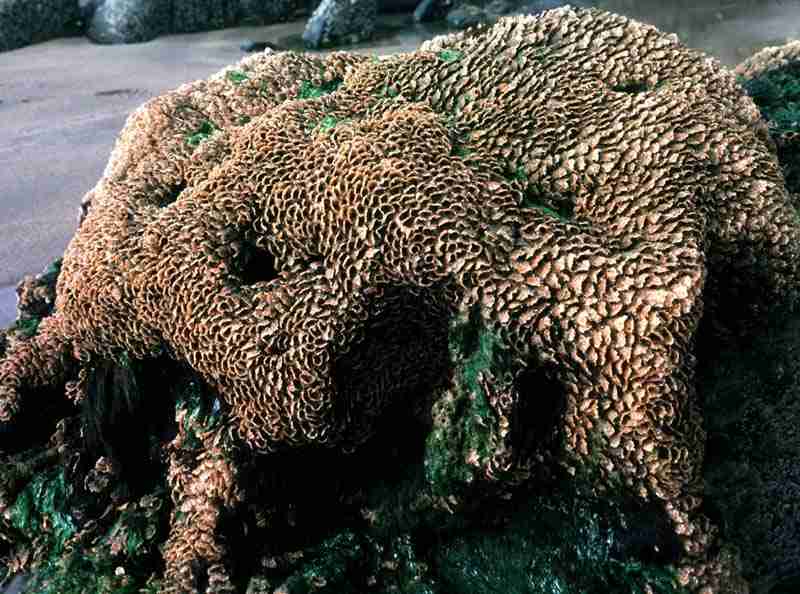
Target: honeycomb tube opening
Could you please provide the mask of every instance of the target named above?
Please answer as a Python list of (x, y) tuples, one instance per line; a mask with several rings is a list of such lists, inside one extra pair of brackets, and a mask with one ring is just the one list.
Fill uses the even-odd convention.
[(270, 251), (257, 245), (255, 241), (246, 237), (233, 244), (233, 258), (231, 269), (234, 275), (242, 285), (252, 285), (273, 280), (278, 276), (275, 257)]

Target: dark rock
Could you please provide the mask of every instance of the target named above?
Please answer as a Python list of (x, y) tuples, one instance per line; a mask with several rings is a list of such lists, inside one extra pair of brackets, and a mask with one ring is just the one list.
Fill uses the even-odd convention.
[(298, 3), (294, 0), (238, 0), (239, 25), (265, 25), (287, 20), (291, 15), (295, 9)]
[(273, 43), (265, 41), (255, 41), (249, 40), (240, 45), (240, 49), (245, 52), (262, 52), (268, 49), (275, 51), (283, 51), (283, 48)]
[(342, 43), (356, 43), (370, 38), (374, 32), (378, 5), (376, 0), (323, 0), (309, 19), (303, 34), (303, 40), (307, 47), (315, 48)]
[[(588, 1), (536, 0), (492, 0), (488, 2), (458, 2), (451, 8), (446, 17), (447, 22), (449, 26), (458, 29), (464, 29), (481, 24), (491, 24), (501, 17), (513, 14), (534, 14), (568, 5), (585, 7), (592, 4)], [(444, 7), (444, 0), (423, 0), (418, 8), (418, 12), (426, 1), (429, 6)], [(419, 19), (415, 10), (415, 20), (422, 21), (421, 14)], [(434, 11), (430, 14), (435, 14), (435, 9), (429, 9)]]
[(428, 22), (444, 18), (448, 12), (455, 6), (454, 0), (421, 0), (414, 11), (413, 16), (414, 21), (419, 23), (424, 22)]
[(88, 34), (91, 39), (100, 43), (132, 43), (150, 40), (162, 34), (205, 31), (240, 25), (262, 25), (284, 20), (291, 14), (295, 6), (295, 0), (171, 0), (97, 0), (98, 4), (92, 15)]
[(78, 0), (79, 8), (79, 13), (80, 19), (86, 23), (90, 22), (95, 12), (100, 4), (102, 4), (103, 0)]
[(77, 0), (41, 0), (37, 1), (27, 0), (0, 0), (0, 51), (7, 51), (63, 35), (71, 23), (79, 19), (79, 9)]
[(105, 0), (95, 11), (87, 31), (88, 37), (97, 43), (131, 43), (147, 41), (169, 31), (172, 17), (169, 3), (159, 0)]
[(238, 21), (238, 2), (227, 0), (172, 0), (172, 8), (170, 33), (187, 33), (220, 29), (236, 25)]
[(744, 571), (757, 592), (779, 592), (767, 586), (784, 584), (794, 576), (800, 576), (800, 416), (800, 313), (779, 311), (768, 316), (757, 336), (727, 339), (726, 344), (707, 338), (701, 338), (698, 360), (698, 391), (704, 402), (708, 437), (705, 464), (706, 505), (713, 506), (722, 521), (726, 538), (736, 544), (741, 552)]
[(447, 15), (446, 21), (449, 26), (458, 29), (463, 29), (475, 26), (483, 23), (487, 23), (490, 19), (484, 9), (475, 4), (464, 3), (452, 9)]

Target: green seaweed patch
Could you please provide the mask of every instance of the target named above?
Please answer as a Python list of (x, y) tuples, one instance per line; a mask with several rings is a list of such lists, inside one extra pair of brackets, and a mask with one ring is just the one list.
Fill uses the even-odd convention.
[(781, 134), (800, 130), (800, 62), (796, 62), (783, 67), (767, 72), (758, 77), (748, 80), (739, 79), (745, 90), (759, 108), (764, 119), (768, 122), (775, 133)]
[(218, 398), (213, 398), (203, 390), (198, 380), (190, 380), (180, 394), (175, 405), (176, 414), (185, 411), (182, 422), (187, 439), (186, 446), (190, 449), (195, 449), (201, 447), (201, 441), (198, 433), (218, 429), (223, 422), (220, 402)]
[(191, 146), (197, 146), (202, 142), (209, 138), (213, 133), (220, 130), (213, 122), (207, 120), (203, 120), (198, 129), (191, 135), (187, 139), (187, 143)]
[(463, 56), (463, 52), (456, 50), (446, 49), (438, 52), (437, 55), (438, 58), (446, 62), (454, 62), (460, 60)]
[(340, 120), (339, 120), (333, 116), (326, 116), (319, 122), (318, 128), (323, 131), (328, 131), (334, 128), (338, 124)]
[(163, 542), (168, 533), (168, 495), (165, 488), (161, 486), (135, 503), (123, 505), (117, 520), (105, 534), (95, 539), (90, 547), (76, 546), (60, 554), (57, 550), (33, 573), (25, 591), (31, 594), (88, 594), (157, 592), (152, 572), (160, 563), (159, 543)]
[(68, 488), (64, 468), (52, 468), (37, 475), (19, 494), (10, 510), (10, 524), (30, 540), (46, 533), (53, 552), (59, 555), (64, 549), (65, 543), (76, 533), (76, 527), (67, 510)]
[(226, 73), (226, 78), (230, 81), (237, 85), (238, 85), (247, 80), (249, 80), (249, 75), (244, 72), (236, 70), (231, 70)]
[(572, 221), (574, 217), (573, 206), (567, 202), (560, 202), (557, 206), (544, 204), (538, 192), (534, 192), (526, 191), (520, 206), (523, 208), (534, 208), (541, 211), (549, 216), (564, 222), (568, 222)]
[(320, 85), (315, 85), (307, 80), (302, 82), (298, 95), (299, 99), (308, 99), (317, 98), (331, 93), (337, 90), (343, 82), (343, 80), (338, 78), (331, 81), (328, 81)]
[(381, 98), (394, 98), (400, 95), (398, 90), (387, 83), (382, 85), (377, 95)]
[(459, 144), (454, 144), (452, 150), (452, 155), (458, 157), (463, 158), (467, 157), (474, 152), (470, 149), (464, 146)]
[(58, 258), (51, 263), (42, 273), (41, 276), (43, 280), (48, 281), (57, 279), (58, 275), (60, 274), (63, 262), (63, 258)]
[(310, 132), (328, 132), (335, 128), (338, 125), (350, 121), (350, 118), (343, 118), (341, 119), (331, 115), (328, 115), (310, 126), (308, 130)]
[(441, 591), (451, 594), (488, 594), (501, 591), (511, 594), (526, 594), (532, 592), (544, 594), (597, 594), (606, 592), (644, 594), (648, 586), (657, 594), (674, 594), (686, 591), (678, 586), (676, 570), (667, 563), (645, 562), (630, 554), (620, 553), (625, 548), (624, 535), (629, 518), (614, 502), (583, 497), (570, 487), (564, 487), (551, 494), (541, 494), (525, 499), (503, 529), (478, 529), (458, 536), (435, 551), (435, 559)]
[(349, 575), (354, 567), (365, 555), (361, 540), (354, 532), (346, 531), (331, 537), (309, 550), (304, 552), (304, 556), (310, 559), (303, 567), (288, 577), (281, 589), (288, 594), (306, 594), (319, 591), (323, 588), (327, 591), (342, 591), (338, 588), (346, 587)]
[(524, 167), (521, 166), (516, 167), (511, 175), (511, 178), (518, 181), (524, 182), (528, 182), (528, 176)]
[(457, 318), (451, 326), (449, 340), (451, 359), (454, 364), (454, 390), (437, 401), (433, 406), (434, 426), (427, 438), (424, 465), (426, 478), (433, 492), (440, 495), (448, 495), (463, 490), (463, 485), (472, 483), (476, 478), (476, 468), (466, 460), (476, 458), (483, 462), (492, 455), (500, 439), (496, 431), (496, 415), (489, 402), (490, 395), (486, 394), (482, 386), (481, 377), (486, 374), (505, 382), (511, 377), (511, 359), (508, 351), (499, 336), (483, 325), (478, 307), (474, 307), (467, 318)]
[(252, 118), (250, 116), (244, 115), (245, 116), (240, 116), (237, 121), (238, 125), (244, 125), (250, 122)]
[(37, 334), (42, 319), (38, 317), (28, 317), (30, 318), (18, 319), (12, 327), (12, 330), (16, 331), (26, 337), (31, 338)]

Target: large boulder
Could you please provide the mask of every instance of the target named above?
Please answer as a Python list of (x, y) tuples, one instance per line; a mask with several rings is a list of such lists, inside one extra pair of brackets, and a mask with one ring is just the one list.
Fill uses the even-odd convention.
[(759, 108), (768, 127), (770, 135), (776, 146), (788, 189), (792, 192), (800, 195), (800, 41), (794, 41), (781, 46), (767, 47), (746, 60), (735, 69), (745, 88)]
[(171, 3), (163, 0), (106, 0), (95, 9), (87, 31), (88, 38), (99, 43), (132, 43), (146, 41), (169, 32), (172, 21)]
[(378, 0), (322, 0), (309, 19), (303, 34), (303, 40), (307, 47), (315, 48), (344, 43), (354, 43), (370, 38), (374, 33), (378, 7)]
[(80, 17), (78, 0), (0, 0), (0, 51), (12, 50), (27, 45), (60, 36), (70, 29)]
[(296, 6), (292, 0), (197, 0), (102, 0), (93, 13), (87, 33), (92, 40), (102, 43), (133, 43), (149, 40), (166, 33), (184, 33), (218, 29), (241, 24), (266, 24), (276, 22), (287, 17)]
[[(488, 29), (442, 36), (412, 52), (381, 59), (341, 52), (324, 56), (266, 52), (149, 101), (130, 116), (58, 272), (54, 312), (42, 307), (34, 282), (23, 291), (32, 318), (8, 335), (0, 366), (0, 424), (16, 428), (27, 413), (50, 441), (6, 431), (0, 502), (0, 554), (18, 568), (36, 561), (50, 586), (38, 592), (87, 591), (74, 580), (107, 580), (102, 592), (146, 587), (166, 592), (232, 591), (256, 573), (270, 573), (260, 592), (475, 592), (504, 591), (673, 592), (681, 585), (697, 592), (747, 592), (722, 516), (704, 501), (705, 412), (696, 381), (701, 324), (715, 332), (711, 350), (727, 345), (719, 337), (757, 333), (777, 305), (796, 312), (800, 298), (800, 223), (759, 111), (730, 71), (651, 26), (602, 11), (561, 8), (532, 17), (507, 18)], [(81, 407), (65, 419), (42, 413), (43, 403)], [(387, 487), (376, 478), (394, 470), (396, 475)]]

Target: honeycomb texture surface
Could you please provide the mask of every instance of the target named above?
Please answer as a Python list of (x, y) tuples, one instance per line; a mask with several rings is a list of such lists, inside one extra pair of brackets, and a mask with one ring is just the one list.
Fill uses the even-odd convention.
[(748, 79), (756, 78), (770, 71), (782, 68), (800, 60), (800, 41), (792, 41), (780, 46), (774, 46), (765, 48), (744, 61), (735, 68), (735, 73)]
[(42, 322), (41, 334), (7, 355), (0, 368), (0, 417), (9, 418), (20, 404), (20, 387), (55, 372), (67, 349), (83, 362), (125, 351), (139, 359), (169, 354), (197, 370), (229, 405), (241, 438), (259, 452), (306, 444), (351, 448), (365, 440), (386, 404), (433, 383), (448, 371), (447, 320), (476, 308), (484, 325), (503, 338), (517, 360), (550, 364), (566, 393), (565, 448), (642, 495), (663, 501), (689, 554), (699, 559), (683, 575), (690, 587), (735, 582), (726, 563), (703, 560), (715, 538), (714, 528), (699, 514), (704, 435), (694, 388), (693, 335), (703, 312), (728, 302), (741, 304), (743, 318), (754, 317), (775, 300), (797, 301), (800, 224), (754, 104), (718, 62), (648, 25), (602, 11), (562, 8), (536, 16), (504, 18), (496, 26), (437, 38), (414, 52), (379, 60), (338, 52), (324, 58), (268, 52), (148, 102), (129, 118), (100, 181), (91, 192), (91, 209), (64, 255), (54, 316)]

